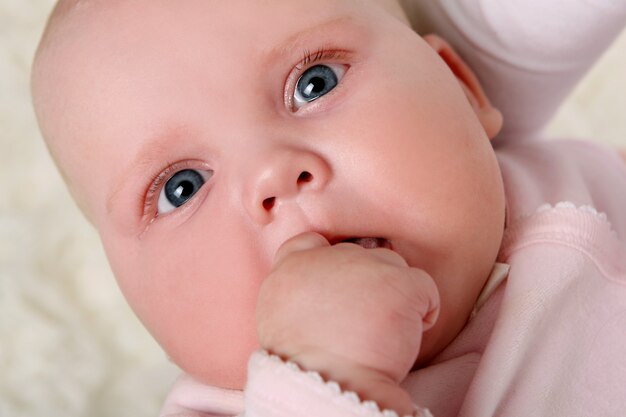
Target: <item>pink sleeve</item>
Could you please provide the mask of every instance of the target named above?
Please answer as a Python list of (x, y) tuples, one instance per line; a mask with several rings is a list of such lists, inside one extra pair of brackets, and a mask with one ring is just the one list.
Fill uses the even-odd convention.
[(626, 22), (626, 0), (452, 0), (404, 0), (413, 7), (420, 33), (436, 32), (448, 40), (466, 60), (482, 82), (488, 96), (504, 115), (504, 128), (498, 139), (520, 138), (534, 136), (544, 128), (570, 91), (622, 30)]
[(232, 390), (215, 387), (203, 384), (187, 374), (182, 374), (176, 381), (171, 389), (159, 414), (160, 417), (232, 417), (241, 413), (243, 409), (243, 393), (239, 390)]
[[(245, 390), (245, 408), (247, 417), (308, 417), (312, 416), (337, 417), (398, 417), (397, 412), (390, 410), (380, 410), (377, 404), (372, 401), (362, 400), (353, 392), (348, 391), (344, 392), (336, 382), (326, 381), (316, 372), (301, 370), (295, 363), (285, 362), (277, 356), (269, 355), (264, 351), (257, 351), (250, 357), (248, 372), (248, 383)], [(427, 417), (432, 415), (427, 410), (417, 407), (411, 417)]]
[[(160, 413), (160, 417), (231, 417), (237, 415), (241, 417), (309, 417), (314, 416), (335, 417), (399, 417), (396, 412), (389, 410), (381, 411), (374, 401), (361, 401), (354, 392), (343, 392), (337, 383), (324, 381), (317, 372), (305, 372), (292, 362), (285, 362), (278, 357), (261, 350), (252, 353), (248, 365), (248, 381), (244, 391), (230, 390), (205, 385), (186, 375), (181, 376), (174, 385)], [(428, 410), (416, 407), (416, 411), (411, 417), (432, 417)]]

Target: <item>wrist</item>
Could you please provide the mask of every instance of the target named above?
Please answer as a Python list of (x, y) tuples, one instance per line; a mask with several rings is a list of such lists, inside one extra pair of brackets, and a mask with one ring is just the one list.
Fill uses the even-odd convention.
[(362, 401), (370, 400), (376, 402), (381, 410), (387, 409), (395, 411), (401, 416), (414, 414), (415, 408), (407, 391), (400, 387), (398, 383), (380, 371), (353, 363), (346, 359), (333, 357), (329, 354), (302, 354), (289, 357), (288, 360), (297, 364), (305, 370), (318, 372), (326, 380), (331, 380), (338, 383), (343, 391), (354, 391)]

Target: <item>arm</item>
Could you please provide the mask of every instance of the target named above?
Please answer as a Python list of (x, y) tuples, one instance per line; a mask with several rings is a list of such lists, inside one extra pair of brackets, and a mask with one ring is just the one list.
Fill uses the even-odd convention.
[(160, 417), (232, 417), (240, 414), (244, 407), (244, 395), (242, 391), (227, 389), (206, 385), (186, 374), (182, 374), (176, 381), (170, 390), (159, 414)]
[(523, 137), (539, 133), (549, 121), (570, 91), (621, 31), (626, 23), (626, 2), (619, 0), (556, 0), (552, 1), (530, 0), (521, 1), (509, 0), (402, 0), (416, 29), (421, 33), (435, 32), (447, 39), (466, 60), (481, 80), (492, 103), (502, 111), (505, 123), (500, 138)]
[(243, 393), (205, 386), (187, 377), (179, 381), (169, 397), (160, 416), (210, 417), (239, 415), (253, 417), (307, 417), (314, 416), (337, 417), (391, 417), (401, 415), (424, 417), (430, 415), (413, 404), (408, 392), (399, 386), (416, 361), (421, 346), (422, 332), (432, 327), (439, 314), (439, 295), (435, 283), (425, 271), (409, 267), (397, 253), (383, 248), (367, 249), (351, 243), (339, 243), (333, 246), (320, 234), (304, 233), (285, 242), (278, 251), (273, 269), (262, 283), (257, 300), (257, 331), (259, 343), (265, 350), (252, 353), (248, 365), (247, 382)]
[[(404, 415), (384, 408), (380, 402), (373, 401), (371, 397), (359, 395), (353, 391), (344, 389), (344, 384), (338, 384), (335, 380), (323, 378), (318, 372), (304, 370), (292, 361), (285, 361), (264, 351), (257, 351), (252, 356), (249, 363), (248, 383), (245, 392), (245, 410), (250, 416), (261, 417), (309, 417), (313, 416), (336, 417), (396, 417)], [(411, 406), (412, 413), (407, 411), (406, 416), (415, 417), (432, 417), (428, 410), (417, 407)], [(402, 394), (407, 395), (401, 389)]]
[[(285, 361), (260, 349), (251, 355), (248, 365), (248, 380), (244, 391), (224, 389), (205, 385), (187, 375), (182, 375), (176, 382), (170, 392), (160, 413), (160, 417), (223, 417), (244, 416), (299, 417), (321, 416), (328, 417), (394, 417), (390, 411), (382, 412), (378, 404), (373, 401), (361, 400), (355, 392), (342, 389), (338, 383), (329, 379), (324, 380), (318, 372), (307, 372), (293, 362)], [(410, 417), (431, 417), (427, 410), (417, 409)]]
[[(262, 283), (257, 302), (257, 332), (260, 346), (278, 356), (251, 359), (246, 390), (246, 411), (254, 410), (253, 416), (283, 416), (301, 417), (323, 415), (328, 417), (409, 415), (423, 416), (422, 410), (413, 405), (410, 395), (400, 385), (412, 368), (420, 352), (422, 333), (433, 326), (439, 314), (439, 294), (433, 279), (424, 271), (411, 267), (395, 252), (385, 248), (367, 249), (352, 243), (331, 244), (322, 236), (315, 233), (303, 233), (285, 242), (278, 250), (272, 271)], [(300, 368), (317, 373), (305, 373)]]

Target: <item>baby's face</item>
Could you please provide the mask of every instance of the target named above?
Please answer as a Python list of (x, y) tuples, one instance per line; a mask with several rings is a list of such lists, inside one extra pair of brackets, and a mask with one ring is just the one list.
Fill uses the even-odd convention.
[(381, 8), (382, 0), (255, 1), (233, 0), (129, 1), (86, 2), (71, 11), (43, 51), (34, 76), (34, 94), (42, 129), (73, 191), (99, 231), (119, 285), (136, 313), (176, 364), (207, 383), (234, 388), (244, 386), (247, 356), (256, 348), (255, 304), (259, 287), (270, 270), (276, 249), (288, 238), (305, 231), (318, 231), (333, 243), (353, 237), (382, 237), (412, 266), (425, 270), (436, 280), (443, 304), (438, 324), (425, 335), (422, 360), (444, 347), (463, 325), (495, 260), (503, 230), (504, 198), (499, 168), (489, 141), (456, 78), (430, 46), (399, 19)]

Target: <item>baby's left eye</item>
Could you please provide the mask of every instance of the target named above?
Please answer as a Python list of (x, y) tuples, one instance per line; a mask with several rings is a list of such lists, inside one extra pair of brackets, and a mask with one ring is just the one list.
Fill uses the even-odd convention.
[(325, 64), (323, 65), (316, 65), (306, 70), (298, 80), (295, 87), (294, 96), (294, 106), (296, 110), (328, 93), (336, 87), (346, 72), (345, 66), (334, 64)]
[[(172, 211), (181, 206), (193, 197), (208, 179), (200, 171), (191, 169), (186, 169), (178, 172), (169, 179), (161, 191), (158, 200), (158, 214), (162, 215)], [(211, 171), (207, 171), (210, 178)]]

